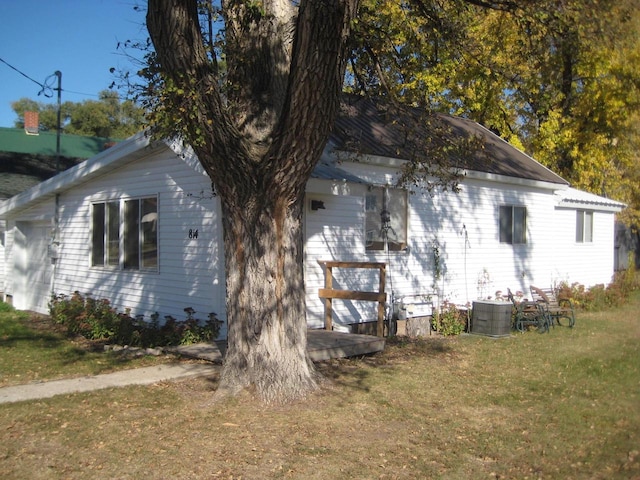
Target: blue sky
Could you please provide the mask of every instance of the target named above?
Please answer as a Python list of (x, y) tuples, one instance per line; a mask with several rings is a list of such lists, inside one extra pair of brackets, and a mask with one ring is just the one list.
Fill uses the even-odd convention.
[[(127, 69), (134, 68), (130, 60), (117, 50), (117, 43), (129, 40), (144, 40), (148, 37), (144, 22), (144, 13), (133, 10), (136, 3), (146, 6), (146, 2), (139, 0), (0, 0), (0, 58), (41, 84), (45, 84), (45, 79), (58, 70), (62, 72), (62, 102), (71, 101), (96, 100), (98, 92), (107, 88), (115, 78), (109, 71), (111, 67)], [(53, 97), (38, 96), (41, 87), (0, 61), (0, 127), (13, 127), (16, 116), (10, 106), (12, 102), (24, 97), (54, 105), (57, 101), (57, 92), (48, 91)], [(48, 80), (53, 86), (57, 86), (57, 79), (53, 77)]]

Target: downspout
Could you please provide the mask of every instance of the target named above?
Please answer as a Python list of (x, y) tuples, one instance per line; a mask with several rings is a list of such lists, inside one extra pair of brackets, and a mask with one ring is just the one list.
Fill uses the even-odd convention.
[(391, 218), (389, 202), (390, 202), (389, 186), (386, 184), (383, 188), (382, 201), (382, 208), (380, 213), (381, 219), (381, 234), (383, 238), (384, 250), (387, 257), (387, 263), (388, 267), (387, 276), (389, 280), (389, 284), (391, 291), (389, 303), (389, 307), (387, 311), (387, 315), (388, 335), (391, 336), (396, 327), (392, 325), (396, 300), (393, 285), (393, 279), (391, 269), (391, 257), (389, 247), (389, 232), (392, 232), (397, 238), (397, 234), (391, 225)]
[(49, 248), (49, 255), (52, 266), (52, 271), (50, 284), (51, 298), (56, 294), (55, 290), (55, 286), (57, 271), (57, 262), (59, 254), (59, 248), (60, 244), (59, 235), (59, 221), (60, 194), (56, 193), (55, 198), (53, 223)]
[[(55, 296), (55, 284), (57, 269), (58, 250), (60, 245), (59, 238), (59, 200), (60, 194), (56, 193), (55, 197), (54, 208), (53, 229), (51, 237), (51, 242), (49, 248), (49, 254), (52, 267), (52, 277), (50, 282), (51, 286), (51, 297)], [(60, 173), (61, 141), (61, 95), (62, 89), (61, 85), (62, 79), (62, 72), (58, 70), (53, 74), (57, 76), (57, 124), (56, 147), (56, 164), (55, 168), (56, 175)]]

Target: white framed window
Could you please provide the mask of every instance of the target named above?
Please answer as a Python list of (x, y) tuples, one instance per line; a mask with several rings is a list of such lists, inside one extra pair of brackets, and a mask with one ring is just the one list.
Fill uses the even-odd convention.
[(157, 205), (157, 196), (135, 199), (128, 199), (93, 203), (91, 207), (91, 247), (91, 266), (96, 267), (107, 267), (134, 270), (157, 270), (158, 264), (157, 223), (158, 216)]
[(385, 240), (389, 251), (402, 251), (407, 247), (408, 213), (407, 191), (389, 187), (372, 187), (368, 189), (365, 199), (365, 215), (366, 251), (383, 251), (385, 247)]
[(526, 231), (526, 220), (527, 214), (526, 207), (518, 206), (506, 205), (499, 208), (499, 227), (500, 243), (513, 244), (527, 244)]
[(593, 211), (577, 210), (576, 215), (576, 243), (593, 243)]

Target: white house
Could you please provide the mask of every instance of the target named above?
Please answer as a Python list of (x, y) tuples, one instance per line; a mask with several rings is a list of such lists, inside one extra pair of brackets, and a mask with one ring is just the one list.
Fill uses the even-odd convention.
[[(439, 297), (460, 304), (495, 296), (495, 291), (528, 291), (530, 285), (549, 286), (560, 281), (578, 282), (587, 286), (610, 282), (614, 265), (614, 214), (624, 208), (624, 204), (570, 188), (566, 181), (476, 123), (442, 115), (454, 135), (478, 134), (486, 145), (482, 158), (469, 158), (459, 165), (465, 174), (460, 193), (440, 193), (430, 196), (393, 187), (405, 152), (394, 138), (398, 131), (364, 102), (339, 120), (323, 156), (307, 186), (305, 221), (305, 275), (309, 326), (316, 329), (324, 325), (324, 308), (317, 291), (325, 285), (321, 260), (385, 262), (388, 297), (396, 299), (411, 295), (437, 293)], [(184, 319), (184, 307), (192, 307), (203, 320), (213, 310), (223, 320), (225, 295), (220, 210), (211, 182), (192, 151), (176, 142), (152, 142), (141, 133), (0, 204), (0, 220), (5, 221), (2, 290), (17, 308), (46, 312), (50, 294), (69, 294), (75, 291), (110, 300), (117, 308), (148, 317), (155, 312)], [(377, 272), (354, 269), (336, 270), (333, 288), (377, 290)], [(334, 323), (345, 324), (375, 319), (375, 305), (367, 302), (335, 302)], [(380, 214), (384, 206), (389, 213), (388, 229), (384, 230)]]

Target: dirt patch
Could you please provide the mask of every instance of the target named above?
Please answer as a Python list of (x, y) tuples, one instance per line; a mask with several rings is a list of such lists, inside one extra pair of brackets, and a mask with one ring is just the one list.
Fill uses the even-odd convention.
[(67, 335), (66, 327), (53, 321), (50, 316), (27, 310), (28, 318), (24, 320), (24, 324), (33, 330), (39, 333), (49, 333), (61, 335)]
[(28, 311), (29, 317), (22, 322), (30, 329), (39, 334), (49, 334), (65, 338), (71, 342), (77, 348), (88, 351), (95, 352), (100, 352), (104, 350), (105, 341), (101, 340), (90, 340), (80, 335), (70, 335), (65, 326), (61, 324), (55, 323), (50, 316), (31, 311)]

